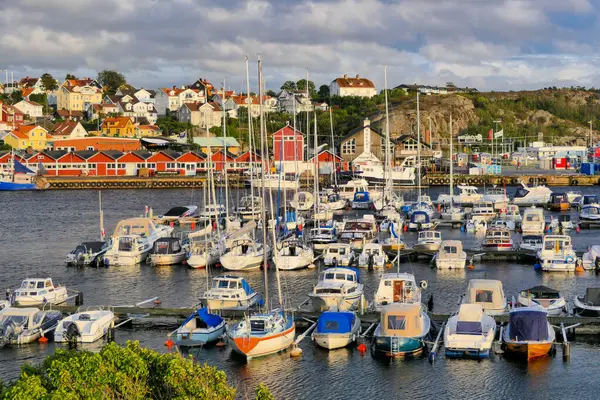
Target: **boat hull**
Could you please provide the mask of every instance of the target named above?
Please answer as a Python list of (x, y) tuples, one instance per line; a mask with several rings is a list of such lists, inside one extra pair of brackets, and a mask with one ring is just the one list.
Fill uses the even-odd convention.
[(203, 253), (201, 254), (193, 254), (187, 259), (186, 263), (190, 268), (199, 269), (206, 268), (207, 265), (213, 265), (217, 263), (218, 259), (215, 255), (207, 253)]
[(263, 261), (263, 257), (262, 253), (257, 255), (249, 256), (229, 256), (225, 255), (220, 258), (220, 262), (225, 270), (234, 271), (241, 271), (254, 270), (259, 269)]
[(57, 288), (54, 292), (54, 296), (49, 298), (49, 294), (36, 296), (19, 296), (15, 298), (15, 303), (16, 305), (25, 307), (38, 306), (46, 304), (51, 304), (58, 305), (62, 304), (67, 301), (68, 295), (66, 289)]
[(224, 321), (214, 328), (204, 329), (195, 329), (190, 332), (187, 332), (180, 329), (177, 331), (175, 336), (176, 340), (175, 343), (179, 346), (186, 346), (188, 347), (201, 345), (219, 340), (224, 335), (226, 328), (226, 324)]
[(148, 256), (148, 260), (152, 265), (161, 266), (172, 265), (179, 264), (185, 260), (186, 256), (185, 251), (177, 254), (152, 254)]
[(259, 293), (254, 293), (246, 299), (227, 299), (205, 298), (201, 300), (209, 309), (214, 310), (246, 310), (254, 306), (258, 301), (260, 297)]
[(295, 336), (295, 324), (292, 324), (292, 326), (281, 332), (274, 334), (261, 337), (251, 337), (246, 336), (240, 337), (233, 337), (228, 334), (228, 338), (233, 350), (238, 354), (242, 355), (248, 360), (277, 353), (286, 349), (292, 344)]
[(435, 264), (436, 262), (436, 268), (439, 269), (464, 269), (466, 265), (466, 258), (456, 259), (441, 259), (436, 257)]
[(37, 186), (35, 184), (31, 183), (20, 183), (6, 182), (0, 181), (0, 191), (25, 191), (38, 190)]
[(362, 290), (350, 296), (346, 295), (342, 296), (324, 295), (316, 295), (310, 292), (309, 295), (314, 311), (321, 312), (330, 310), (343, 311), (347, 311), (355, 308), (360, 300), (362, 294)]
[(376, 356), (400, 358), (409, 358), (422, 356), (425, 350), (425, 344), (422, 338), (412, 338), (385, 336), (380, 337), (375, 337), (372, 349), (373, 355)]
[(505, 342), (505, 351), (511, 355), (529, 360), (547, 355), (551, 351), (552, 347), (552, 342), (535, 343), (531, 342), (530, 343), (516, 342)]

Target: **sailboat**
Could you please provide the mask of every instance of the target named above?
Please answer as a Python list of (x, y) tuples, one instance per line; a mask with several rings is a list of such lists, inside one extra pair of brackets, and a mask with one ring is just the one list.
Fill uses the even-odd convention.
[[(12, 191), (31, 190), (46, 189), (50, 186), (47, 181), (19, 162), (15, 157), (14, 152), (11, 151), (11, 153), (7, 168), (0, 168), (0, 191)], [(43, 171), (43, 167), (37, 171), (40, 173)]]
[(461, 208), (455, 208), (454, 204), (453, 185), (453, 124), (452, 115), (450, 115), (450, 134), (449, 138), (450, 142), (450, 155), (449, 159), (450, 163), (450, 185), (449, 183), (450, 194), (449, 209), (444, 209), (441, 213), (441, 220), (448, 220), (454, 222), (459, 222), (463, 221), (465, 217), (465, 211)]
[[(274, 309), (262, 313), (246, 316), (238, 323), (227, 329), (227, 336), (234, 352), (238, 353), (248, 360), (254, 358), (276, 353), (286, 349), (292, 344), (295, 336), (295, 323), (292, 315), (281, 309)], [(260, 118), (261, 148), (261, 161), (264, 169), (266, 144), (263, 103), (262, 63), (259, 56), (258, 66), (259, 72), (259, 96)], [(264, 207), (262, 211), (263, 237), (263, 242), (267, 243), (267, 228), (266, 215)], [(282, 295), (281, 285), (278, 268), (276, 271), (278, 293), (280, 307), (284, 306)], [(267, 307), (269, 307), (267, 268), (264, 268), (265, 299)], [(268, 260), (266, 252), (263, 252), (263, 262), (267, 266)], [(266, 199), (265, 185), (262, 185), (262, 197)], [(271, 214), (273, 215), (273, 202), (271, 194), (270, 201)], [(275, 243), (275, 233), (272, 229), (272, 238)]]

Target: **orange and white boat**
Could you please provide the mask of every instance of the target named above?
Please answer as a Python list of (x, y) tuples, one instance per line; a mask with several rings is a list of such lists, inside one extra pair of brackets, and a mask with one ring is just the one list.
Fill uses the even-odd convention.
[(547, 320), (547, 313), (543, 308), (534, 306), (535, 307), (527, 307), (517, 308), (510, 312), (510, 316), (509, 323), (503, 332), (504, 349), (506, 353), (529, 360), (547, 355), (552, 349), (555, 339), (555, 331)]
[(291, 314), (287, 314), (280, 310), (276, 310), (263, 314), (256, 314), (242, 320), (237, 324), (227, 330), (227, 336), (231, 345), (233, 350), (246, 358), (247, 360), (276, 353), (284, 350), (291, 346), (295, 337), (295, 324)]

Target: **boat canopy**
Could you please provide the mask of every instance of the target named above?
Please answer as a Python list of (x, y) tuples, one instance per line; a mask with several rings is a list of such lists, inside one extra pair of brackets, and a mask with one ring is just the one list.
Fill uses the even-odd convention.
[(329, 311), (322, 313), (318, 320), (316, 330), (317, 333), (347, 333), (351, 332), (355, 316), (353, 312), (346, 312)]
[(589, 305), (594, 306), (600, 306), (600, 288), (586, 288), (586, 293), (584, 298), (584, 302)]
[(456, 329), (456, 334), (482, 334), (482, 329), (481, 322), (483, 315), (483, 309), (480, 304), (461, 304), (459, 309), (458, 318)]
[(249, 283), (244, 279), (241, 280), (242, 288), (243, 288), (246, 295), (250, 295), (254, 293), (253, 289), (251, 288)]
[(152, 251), (153, 254), (171, 254), (180, 252), (182, 247), (179, 238), (167, 237), (165, 238), (161, 238), (155, 241)]
[(429, 223), (430, 221), (429, 215), (427, 212), (423, 211), (416, 211), (412, 214), (410, 222), (413, 223)]
[(559, 291), (556, 290), (545, 286), (543, 285), (539, 285), (528, 289), (523, 290), (523, 292), (527, 292), (538, 295), (539, 294), (559, 294)]
[(195, 210), (195, 208), (193, 209), (189, 206), (181, 206), (177, 207), (174, 207), (169, 210), (162, 216), (167, 217), (179, 217), (184, 216), (189, 212), (193, 210)]
[(543, 341), (549, 339), (548, 331), (547, 312), (541, 309), (523, 308), (521, 309), (517, 309), (511, 312), (509, 322), (510, 329), (509, 331), (511, 339), (519, 341)]
[(136, 235), (148, 237), (153, 235), (156, 229), (156, 226), (152, 219), (148, 218), (132, 218), (120, 221), (114, 231), (113, 236), (119, 236)]
[(585, 258), (595, 261), (597, 257), (600, 257), (600, 245), (593, 245), (587, 253), (588, 253), (588, 256)]
[(356, 282), (360, 283), (360, 273), (358, 269), (354, 267), (336, 266), (338, 267), (334, 267), (326, 268), (326, 269), (322, 271), (322, 273), (331, 272), (342, 272), (346, 270), (352, 273), (356, 276)]
[(395, 336), (412, 337), (420, 335), (422, 331), (421, 312), (421, 308), (420, 304), (391, 303), (393, 304), (385, 306), (381, 315), (381, 334), (385, 336)]
[(370, 197), (369, 192), (357, 191), (354, 195), (354, 201), (357, 202), (368, 202), (370, 201)]
[(81, 247), (87, 252), (91, 250), (93, 254), (94, 253), (97, 253), (103, 250), (103, 248), (107, 245), (106, 242), (100, 241), (93, 241), (91, 242), (84, 242), (80, 244), (77, 248)]
[(505, 307), (505, 301), (502, 284), (499, 280), (477, 279), (471, 279), (469, 282), (467, 295), (468, 303), (473, 304), (480, 304), (485, 309), (497, 309)]
[(215, 327), (222, 323), (223, 319), (218, 315), (209, 313), (208, 308), (200, 308), (183, 322), (182, 326), (193, 319), (197, 317), (201, 319), (208, 327)]
[(457, 240), (447, 240), (443, 241), (440, 247), (440, 256), (447, 256), (451, 257), (462, 254), (463, 250), (462, 242)]

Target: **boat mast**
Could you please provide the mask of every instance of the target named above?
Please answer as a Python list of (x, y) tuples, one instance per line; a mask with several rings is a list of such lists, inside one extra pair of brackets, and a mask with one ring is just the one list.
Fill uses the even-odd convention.
[(225, 87), (225, 80), (223, 80), (223, 95), (222, 99), (223, 123), (223, 130), (222, 128), (223, 136), (224, 160), (224, 171), (225, 193), (225, 205), (226, 221), (229, 221), (229, 191), (228, 184), (227, 161), (227, 152), (226, 123), (225, 98), (226, 94)]
[[(385, 151), (386, 163), (384, 171), (384, 178), (387, 178), (386, 183), (386, 192), (389, 200), (391, 200), (392, 188), (392, 179), (391, 175), (392, 167), (390, 146), (389, 117), (388, 91), (387, 88), (387, 66), (384, 66), (384, 84), (385, 102), (386, 124), (386, 144)], [(384, 204), (385, 202), (385, 196), (384, 197)]]
[(452, 219), (453, 211), (453, 125), (452, 114), (450, 114), (450, 122), (449, 126), (450, 132), (450, 167), (450, 208), (451, 219)]
[(314, 162), (313, 171), (314, 177), (313, 175), (314, 193), (314, 215), (317, 215), (318, 211), (319, 178), (318, 167), (317, 133), (317, 122), (316, 113), (314, 113), (314, 135), (313, 133), (314, 138), (313, 143), (314, 141)]
[(247, 101), (248, 127), (249, 149), (250, 174), (251, 202), (252, 218), (255, 218), (254, 191), (254, 173), (253, 150), (252, 144), (253, 140), (253, 128), (251, 110), (250, 94), (249, 73), (248, 56), (245, 56), (246, 87), (247, 91)]
[[(299, 169), (297, 153), (297, 129), (296, 122), (297, 124), (296, 105), (296, 99), (295, 94), (292, 93), (293, 103), (292, 101), (293, 107), (293, 125), (294, 137), (294, 150), (295, 172), (295, 178), (299, 183)], [(295, 192), (299, 192), (297, 186)], [(302, 151), (303, 153), (303, 148)]]
[(99, 208), (100, 228), (100, 240), (104, 242), (105, 237), (104, 222), (102, 206), (102, 199), (101, 192), (99, 189), (98, 193), (99, 197)]
[(334, 187), (337, 191), (337, 179), (336, 152), (334, 138), (333, 122), (331, 105), (329, 105), (330, 126), (331, 136), (331, 144), (333, 156), (333, 173)]
[[(262, 197), (263, 201), (266, 199), (265, 178), (264, 179), (265, 165), (265, 147), (266, 149), (264, 130), (264, 113), (262, 99), (262, 61), (260, 55), (258, 57), (258, 75), (259, 97), (259, 109), (260, 115), (259, 119), (260, 129), (260, 146), (261, 168), (262, 169), (261, 176)], [(267, 232), (266, 207), (261, 207), (261, 212), (263, 236), (263, 269), (265, 298), (265, 303), (269, 308), (268, 274), (267, 276), (268, 264), (267, 239)], [(272, 245), (274, 248), (276, 244), (274, 240)], [(272, 206), (271, 208), (271, 214), (273, 215)]]
[(419, 91), (417, 90), (416, 102), (417, 106), (417, 163), (418, 185), (418, 195), (420, 201), (421, 195), (421, 154), (420, 149), (421, 151), (420, 134), (420, 118), (419, 95)]
[(309, 148), (308, 142), (309, 144), (310, 128), (310, 101), (309, 92), (308, 81), (309, 77), (308, 72), (308, 68), (306, 71), (306, 94), (308, 102), (308, 104), (306, 107), (306, 122), (307, 128), (306, 126), (307, 131), (306, 133), (307, 143), (306, 148), (307, 146), (306, 153), (306, 161), (307, 163), (310, 157)]
[[(214, 179), (214, 172), (212, 162), (212, 152), (210, 143), (207, 139), (208, 145), (208, 179), (210, 183), (210, 191), (212, 194), (212, 203), (209, 202), (208, 205), (213, 207), (215, 214), (216, 225), (217, 233), (217, 237), (220, 237), (220, 225), (218, 220), (219, 212), (217, 207), (218, 203), (216, 193)], [(209, 135), (206, 112), (204, 115), (206, 134), (206, 138), (209, 139)], [(208, 214), (210, 220), (210, 210)], [(207, 208), (205, 204), (205, 213)], [(210, 192), (209, 196), (210, 198)]]

